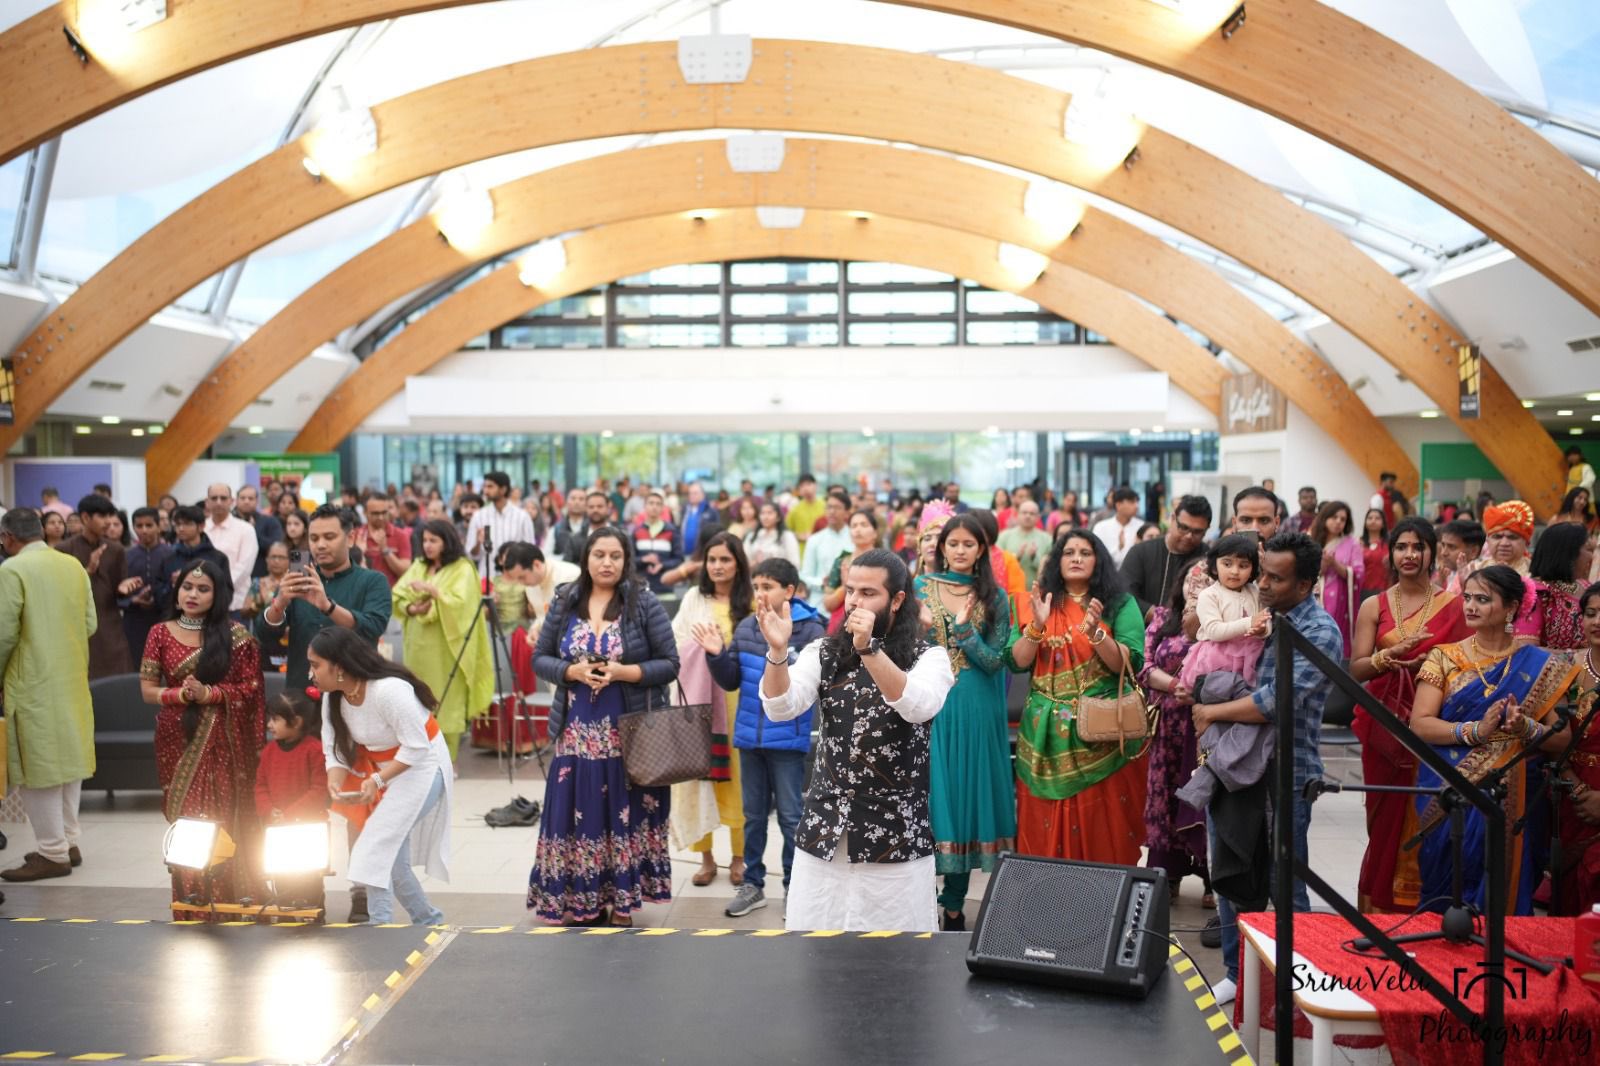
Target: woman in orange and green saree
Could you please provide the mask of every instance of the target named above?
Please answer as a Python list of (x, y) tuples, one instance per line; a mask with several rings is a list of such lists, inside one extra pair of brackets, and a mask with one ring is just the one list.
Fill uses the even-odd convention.
[(1012, 670), (1031, 671), (1031, 688), (1019, 726), (1015, 762), (1017, 781), (1017, 851), (1026, 854), (1136, 866), (1145, 838), (1143, 818), (1147, 789), (1143, 736), (1120, 746), (1117, 742), (1087, 743), (1078, 736), (1077, 707), (1083, 697), (1116, 697), (1120, 673), (1127, 670), (1131, 692), (1143, 662), (1144, 624), (1135, 599), (1123, 588), (1110, 554), (1100, 540), (1087, 530), (1073, 530), (1059, 537), (1032, 591), (1033, 621), (1014, 635), (1008, 654)]
[[(1554, 731), (1549, 719), (1556, 702), (1567, 693), (1580, 669), (1558, 653), (1514, 642), (1512, 628), (1526, 588), (1520, 574), (1506, 566), (1492, 565), (1474, 572), (1462, 584), (1463, 612), (1473, 635), (1465, 641), (1440, 647), (1429, 653), (1419, 670), (1411, 724), (1415, 733), (1473, 783), (1481, 782), (1528, 747), (1542, 744)], [(1401, 832), (1408, 838), (1421, 832), (1420, 844), (1401, 853), (1394, 881), (1394, 898), (1399, 907), (1442, 910), (1451, 895), (1453, 860), (1448, 820), (1436, 796), (1417, 795)], [(1532, 896), (1537, 885), (1540, 826), (1530, 823), (1521, 833), (1511, 833), (1506, 843), (1507, 913), (1521, 915), (1532, 914)], [(1481, 911), (1486, 907), (1488, 883), (1485, 873), (1487, 821), (1475, 808), (1466, 808), (1461, 852), (1464, 901)], [(1524, 816), (1537, 770), (1537, 758), (1524, 761), (1507, 776), (1503, 806), (1508, 828)], [(1442, 780), (1424, 765), (1418, 768), (1417, 786), (1438, 789)]]

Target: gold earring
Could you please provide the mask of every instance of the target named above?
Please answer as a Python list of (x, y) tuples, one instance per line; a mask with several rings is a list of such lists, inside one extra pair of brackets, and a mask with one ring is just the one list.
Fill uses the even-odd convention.
[(337, 672), (337, 682), (342, 684), (344, 681), (344, 675), (342, 669)]
[(1514, 620), (1509, 617), (1505, 625), (1505, 632), (1509, 634), (1514, 633)]

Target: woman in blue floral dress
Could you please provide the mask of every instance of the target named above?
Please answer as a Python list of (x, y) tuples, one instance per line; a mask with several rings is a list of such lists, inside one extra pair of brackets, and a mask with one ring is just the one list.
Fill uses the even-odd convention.
[(666, 687), (677, 675), (678, 659), (669, 619), (657, 599), (635, 581), (629, 539), (614, 528), (600, 528), (589, 535), (579, 579), (557, 593), (541, 631), (534, 659), (535, 672), (557, 688), (549, 723), (556, 751), (549, 768), (535, 862), (530, 875), (527, 907), (551, 924), (599, 924), (632, 925), (632, 913), (645, 903), (670, 902), (672, 874), (668, 840), (669, 788), (630, 788), (624, 766), (618, 723), (621, 713), (668, 706)]

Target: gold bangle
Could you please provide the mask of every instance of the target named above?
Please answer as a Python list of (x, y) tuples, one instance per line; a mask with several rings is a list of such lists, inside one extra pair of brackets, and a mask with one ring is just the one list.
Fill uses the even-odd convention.
[(1089, 642), (1092, 647), (1097, 647), (1106, 640), (1106, 632), (1102, 627), (1096, 626), (1093, 636), (1089, 637)]
[(1377, 671), (1381, 673), (1387, 671), (1389, 667), (1386, 651), (1380, 650), (1373, 653), (1370, 660), (1372, 667)]
[(1045, 635), (1045, 630), (1036, 626), (1033, 622), (1023, 628), (1023, 638), (1031, 641), (1035, 643), (1041, 643)]

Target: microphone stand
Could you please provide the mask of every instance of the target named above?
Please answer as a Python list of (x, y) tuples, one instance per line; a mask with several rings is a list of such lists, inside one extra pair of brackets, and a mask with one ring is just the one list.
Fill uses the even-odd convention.
[(1567, 729), (1572, 735), (1571, 741), (1563, 751), (1553, 759), (1546, 760), (1541, 768), (1543, 780), (1524, 814), (1514, 825), (1513, 831), (1521, 832), (1535, 811), (1538, 804), (1548, 801), (1552, 810), (1550, 873), (1553, 904), (1560, 879), (1564, 872), (1565, 849), (1561, 834), (1563, 815), (1558, 792), (1570, 795), (1574, 783), (1561, 776), (1582, 742), (1595, 718), (1594, 708), (1586, 715), (1581, 717), (1572, 709), (1561, 706), (1556, 709), (1563, 722), (1555, 730)]

